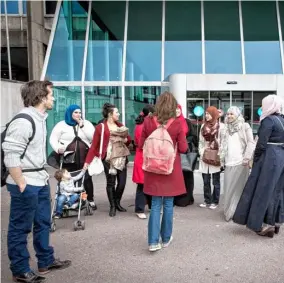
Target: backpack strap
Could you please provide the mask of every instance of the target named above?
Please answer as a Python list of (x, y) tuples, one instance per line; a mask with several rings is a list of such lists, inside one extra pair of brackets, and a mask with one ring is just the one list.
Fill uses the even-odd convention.
[(23, 159), (25, 155), (27, 148), (28, 147), (30, 143), (33, 139), (34, 138), (36, 129), (35, 128), (35, 123), (32, 117), (29, 115), (25, 113), (19, 113), (21, 114), (17, 114), (6, 126), (7, 130), (9, 126), (14, 120), (19, 119), (21, 118), (26, 119), (31, 122), (32, 126), (32, 130), (33, 130), (31, 137), (29, 137), (28, 142), (25, 149), (23, 153), (20, 157), (20, 159)]

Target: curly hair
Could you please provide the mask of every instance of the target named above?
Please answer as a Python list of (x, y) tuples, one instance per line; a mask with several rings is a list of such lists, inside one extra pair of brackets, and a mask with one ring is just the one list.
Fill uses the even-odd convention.
[(61, 169), (56, 171), (54, 176), (57, 181), (60, 182), (61, 182), (63, 175), (66, 171), (66, 169)]
[(157, 102), (155, 106), (155, 116), (157, 116), (157, 119), (160, 124), (164, 124), (167, 123), (168, 120), (172, 118), (176, 118), (177, 101), (173, 95), (172, 93), (166, 91), (159, 97)]
[(111, 115), (116, 107), (115, 105), (109, 103), (105, 103), (103, 106), (102, 114), (105, 119), (107, 119), (109, 114), (111, 113)]
[(40, 104), (44, 98), (46, 98), (49, 92), (48, 93), (47, 86), (52, 87), (53, 83), (47, 80), (43, 81), (35, 80), (31, 80), (23, 85), (21, 88), (21, 96), (25, 107), (34, 106), (36, 106)]

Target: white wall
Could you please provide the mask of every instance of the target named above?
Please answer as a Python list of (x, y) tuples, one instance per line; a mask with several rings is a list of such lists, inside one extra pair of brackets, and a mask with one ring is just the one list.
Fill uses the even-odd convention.
[(23, 105), (21, 97), (20, 90), (22, 83), (10, 81), (7, 81), (1, 80), (1, 133), (5, 128), (6, 124), (23, 108)]

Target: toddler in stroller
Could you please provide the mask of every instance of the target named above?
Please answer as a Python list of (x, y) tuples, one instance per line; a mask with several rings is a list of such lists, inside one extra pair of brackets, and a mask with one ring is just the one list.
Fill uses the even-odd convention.
[(74, 209), (78, 208), (78, 199), (80, 198), (80, 194), (77, 194), (82, 192), (84, 188), (82, 187), (76, 187), (74, 183), (81, 179), (82, 179), (85, 174), (86, 170), (82, 170), (77, 176), (73, 177), (71, 175), (66, 169), (60, 169), (62, 170), (57, 170), (55, 173), (55, 178), (58, 182), (59, 190), (59, 195), (58, 195), (56, 211), (54, 218), (57, 219), (62, 218), (63, 208), (67, 209), (71, 208)]

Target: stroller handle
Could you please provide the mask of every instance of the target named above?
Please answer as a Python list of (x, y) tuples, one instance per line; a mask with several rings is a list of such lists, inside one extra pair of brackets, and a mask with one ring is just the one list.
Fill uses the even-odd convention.
[(60, 166), (60, 171), (62, 169), (64, 158), (64, 154), (60, 154), (60, 158), (59, 162)]

